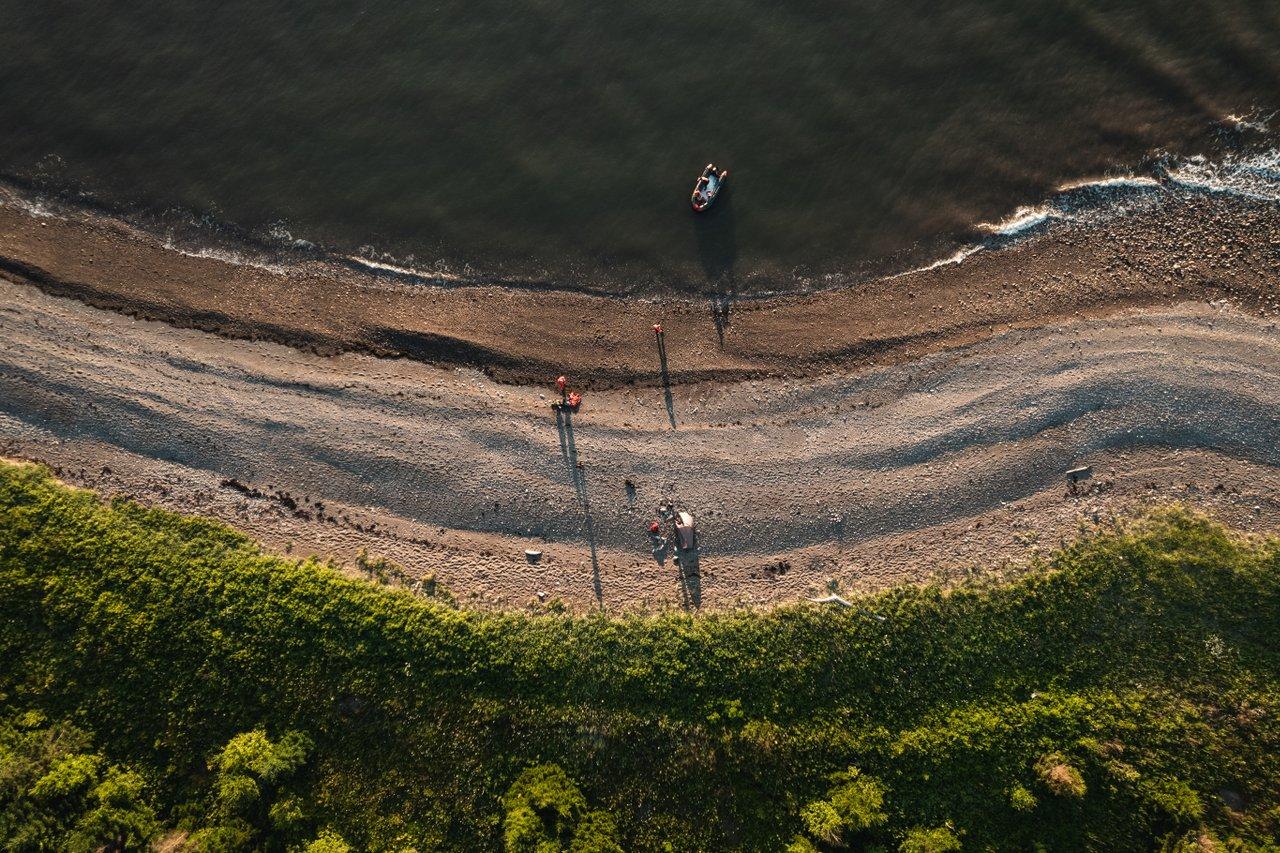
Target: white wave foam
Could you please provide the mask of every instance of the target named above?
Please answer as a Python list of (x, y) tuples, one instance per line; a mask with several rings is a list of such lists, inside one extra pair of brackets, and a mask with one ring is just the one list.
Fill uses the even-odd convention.
[(1200, 191), (1232, 195), (1268, 202), (1280, 201), (1280, 149), (1273, 149), (1260, 154), (1227, 157), (1219, 163), (1200, 156), (1188, 158), (1167, 170), (1169, 181), (1177, 185)]
[(1064, 213), (1057, 209), (1046, 206), (1037, 206), (1033, 207), (1020, 207), (1010, 216), (998, 223), (980, 223), (978, 227), (1000, 237), (1015, 237), (1020, 236), (1051, 221), (1065, 218)]
[(1160, 183), (1154, 178), (1145, 176), (1120, 176), (1100, 179), (1087, 179), (1061, 184), (1057, 189), (1057, 193), (1067, 193), (1085, 190), (1130, 190), (1145, 191), (1158, 188)]
[(1161, 190), (1161, 183), (1153, 177), (1136, 175), (1118, 176), (1077, 180), (1059, 185), (1051, 199), (1039, 205), (1019, 207), (1009, 216), (997, 223), (980, 223), (978, 227), (999, 238), (1014, 239), (1025, 237), (1047, 226), (1061, 222), (1096, 221), (1129, 212), (1134, 204), (1143, 204)]
[(960, 264), (967, 258), (983, 249), (979, 244), (960, 249), (950, 256), (943, 258), (921, 267), (911, 269), (888, 276), (887, 281), (910, 275), (927, 272), (941, 267)]
[[(1094, 222), (1123, 214), (1155, 197), (1162, 190), (1158, 179), (1146, 176), (1123, 175), (1104, 178), (1084, 179), (1061, 184), (1048, 201), (1038, 205), (1022, 206), (1000, 221), (979, 223), (976, 227), (985, 232), (999, 244), (1008, 245), (1031, 237), (1048, 227), (1061, 223)], [(963, 248), (952, 255), (922, 267), (914, 268), (889, 276), (893, 279), (960, 263), (977, 252), (990, 247), (989, 242)]]
[(169, 237), (163, 244), (164, 248), (185, 256), (200, 259), (210, 259), (237, 266), (245, 266), (263, 270), (278, 275), (288, 275), (289, 269), (283, 265), (271, 263), (246, 257), (234, 252), (213, 248), (188, 249), (178, 245)]
[(19, 195), (0, 195), (0, 205), (5, 205), (15, 207), (36, 218), (64, 220), (66, 218), (55, 213), (41, 200), (24, 198)]
[(316, 248), (315, 244), (310, 241), (300, 238), (295, 238), (291, 232), (287, 230), (283, 223), (277, 223), (268, 229), (267, 234), (273, 239), (293, 249), (312, 250)]
[(1261, 133), (1265, 133), (1268, 129), (1270, 119), (1275, 115), (1274, 113), (1263, 116), (1252, 117), (1229, 114), (1223, 117), (1222, 124), (1238, 131), (1249, 131)]
[(428, 280), (454, 280), (458, 278), (456, 275), (438, 270), (427, 271), (397, 264), (374, 260), (354, 255), (344, 255), (344, 259), (374, 271), (385, 272)]

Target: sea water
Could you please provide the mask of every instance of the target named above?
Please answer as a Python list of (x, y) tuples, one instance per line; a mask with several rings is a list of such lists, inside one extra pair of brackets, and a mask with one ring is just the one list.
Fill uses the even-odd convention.
[[(365, 256), (378, 263), (613, 290), (779, 289), (897, 269), (960, 251), (980, 222), (999, 223), (1067, 182), (1139, 174), (1160, 155), (1219, 158), (1246, 136), (1266, 135), (1269, 113), (1280, 104), (1280, 4), (1239, 0), (958, 0), (680, 0), (311, 0), (178, 0), (142, 4), (0, 0), (0, 172), (48, 191), (75, 189), (111, 207), (238, 228), (267, 240)], [(725, 192), (706, 216), (689, 210), (692, 183), (709, 160), (732, 171)]]

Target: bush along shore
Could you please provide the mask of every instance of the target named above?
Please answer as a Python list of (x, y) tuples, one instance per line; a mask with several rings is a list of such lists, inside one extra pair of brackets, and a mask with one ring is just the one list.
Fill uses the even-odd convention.
[(228, 527), (63, 487), (39, 467), (0, 464), (0, 826), (6, 849), (402, 850), (627, 851), (1022, 850), (1277, 850), (1280, 808), (1280, 541), (1241, 538), (1184, 509), (1167, 508), (1082, 538), (1013, 581), (960, 588), (907, 587), (859, 600), (853, 609), (792, 606), (768, 612), (585, 618), (468, 612), (410, 592), (347, 578), (321, 563), (274, 558)]

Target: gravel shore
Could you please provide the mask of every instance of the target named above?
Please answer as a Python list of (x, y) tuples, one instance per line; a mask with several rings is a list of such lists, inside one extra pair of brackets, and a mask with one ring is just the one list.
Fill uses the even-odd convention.
[[(502, 384), (477, 371), (353, 353), (320, 355), (269, 342), (233, 340), (97, 309), (6, 281), (0, 285), (0, 453), (50, 463), (65, 480), (168, 507), (223, 518), (281, 552), (323, 554), (349, 564), (361, 548), (403, 564), (415, 576), (433, 574), (464, 601), (507, 608), (556, 598), (578, 608), (640, 609), (775, 603), (822, 594), (833, 581), (844, 589), (869, 589), (917, 579), (966, 577), (975, 567), (1023, 560), (1084, 527), (1150, 501), (1187, 500), (1248, 529), (1273, 529), (1280, 483), (1280, 336), (1275, 321), (1222, 304), (1185, 303), (1018, 330), (902, 364), (798, 378), (721, 381), (591, 391), (577, 416), (555, 415), (547, 388)], [(653, 557), (645, 528), (657, 505), (668, 500), (694, 511), (699, 519), (701, 554), (696, 568)], [(1089, 465), (1091, 476), (1072, 486), (1064, 472)], [(540, 564), (526, 562), (525, 548), (545, 551)]]

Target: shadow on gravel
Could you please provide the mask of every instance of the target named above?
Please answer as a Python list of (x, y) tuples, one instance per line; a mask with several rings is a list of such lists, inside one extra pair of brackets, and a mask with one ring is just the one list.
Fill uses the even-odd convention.
[(665, 405), (672, 431), (677, 428), (674, 410), (674, 404), (669, 371), (667, 354), (664, 335), (660, 334), (655, 336), (658, 350)]
[(682, 604), (685, 609), (696, 609), (701, 607), (701, 580), (698, 550), (694, 548), (687, 551), (681, 550), (679, 554), (678, 572)]
[(598, 605), (603, 606), (602, 588), (598, 560), (597, 544), (584, 471), (578, 458), (572, 412), (567, 409), (555, 409), (556, 422), (562, 456), (565, 462), (568, 474), (584, 517), (584, 525), (591, 556), (593, 592)]
[(530, 365), (519, 359), (491, 348), (448, 335), (383, 326), (368, 328), (371, 345), (360, 349), (366, 349), (376, 355), (398, 355), (429, 363), (450, 363), (467, 365), (479, 369), (497, 369), (515, 372), (541, 365)]

